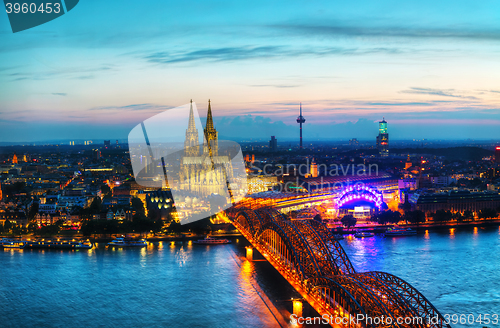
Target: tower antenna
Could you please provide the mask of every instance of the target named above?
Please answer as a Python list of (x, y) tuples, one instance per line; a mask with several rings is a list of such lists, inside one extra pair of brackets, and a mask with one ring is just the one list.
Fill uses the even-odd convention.
[(306, 120), (305, 119), (302, 115), (302, 106), (300, 101), (300, 113), (298, 117), (297, 118), (297, 123), (299, 123), (300, 127), (300, 149), (303, 149), (302, 129), (302, 124), (305, 123)]

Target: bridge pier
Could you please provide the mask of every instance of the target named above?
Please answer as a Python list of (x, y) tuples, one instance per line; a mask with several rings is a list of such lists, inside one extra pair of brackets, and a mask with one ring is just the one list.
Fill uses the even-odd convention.
[(253, 261), (253, 248), (254, 247), (248, 246), (246, 248), (246, 257), (248, 261)]
[(293, 307), (293, 314), (294, 314), (298, 317), (302, 317), (303, 315), (303, 304), (302, 300), (295, 299), (292, 299)]

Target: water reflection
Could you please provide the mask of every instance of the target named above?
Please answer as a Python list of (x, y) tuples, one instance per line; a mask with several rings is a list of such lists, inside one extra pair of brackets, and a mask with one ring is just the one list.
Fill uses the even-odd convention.
[[(373, 239), (344, 240), (340, 241), (357, 271), (370, 271), (377, 270), (384, 271), (394, 274), (407, 281), (421, 292), (444, 314), (464, 314), (473, 313), (477, 316), (486, 313), (497, 313), (500, 302), (500, 281), (496, 278), (498, 269), (500, 265), (500, 228), (464, 228), (459, 227), (438, 231), (426, 231), (415, 236), (392, 238), (384, 238), (376, 235)], [(468, 326), (457, 324), (453, 328)]]
[[(200, 246), (188, 242), (178, 243), (163, 242), (150, 245), (146, 248), (108, 248), (100, 244), (92, 250), (79, 251), (29, 250), (0, 252), (0, 299), (10, 307), (0, 307), (1, 327), (25, 327), (29, 326), (62, 327), (72, 326), (77, 317), (81, 326), (95, 327), (102, 326), (161, 327), (266, 327), (272, 324), (273, 318), (261, 297), (253, 285), (254, 263), (243, 262), (240, 268), (232, 257), (234, 245)], [(168, 244), (168, 252), (163, 251)]]

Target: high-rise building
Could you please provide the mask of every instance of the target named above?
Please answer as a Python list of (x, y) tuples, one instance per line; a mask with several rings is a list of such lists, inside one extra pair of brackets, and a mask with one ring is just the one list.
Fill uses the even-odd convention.
[(500, 146), (496, 146), (495, 155), (495, 161), (496, 163), (500, 163)]
[(306, 120), (305, 119), (302, 115), (302, 107), (300, 102), (300, 112), (299, 116), (298, 116), (296, 121), (300, 124), (300, 149), (304, 148), (303, 147), (302, 132), (302, 124), (305, 123)]
[(277, 138), (276, 140), (275, 136), (271, 136), (271, 140), (269, 142), (269, 147), (271, 152), (276, 152), (277, 150)]
[(387, 123), (383, 117), (383, 120), (379, 122), (379, 134), (376, 139), (377, 147), (379, 151), (380, 156), (381, 156), (385, 157), (389, 155), (389, 136), (387, 127)]
[(0, 200), (2, 200), (3, 195), (2, 195), (1, 182), (0, 184)]
[(14, 164), (18, 164), (18, 159), (16, 154), (14, 153), (12, 160), (13, 165)]

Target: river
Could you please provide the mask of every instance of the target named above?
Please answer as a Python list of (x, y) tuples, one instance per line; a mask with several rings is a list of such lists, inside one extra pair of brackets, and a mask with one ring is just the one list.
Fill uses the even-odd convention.
[[(279, 327), (276, 317), (289, 315), (291, 308), (290, 298), (299, 296), (269, 264), (263, 261), (249, 262), (243, 259), (245, 241), (239, 238), (229, 245), (204, 246), (187, 243), (158, 242), (142, 249), (108, 249), (102, 244), (91, 250), (68, 251), (46, 250), (0, 250), (0, 327)], [(362, 239), (348, 237), (341, 242), (357, 271), (384, 271), (397, 275), (418, 289), (444, 314), (483, 314), (495, 315), (500, 313), (500, 281), (497, 276), (500, 265), (500, 228), (462, 228), (423, 233), (416, 236), (393, 238), (378, 236)], [(472, 325), (453, 324), (452, 327), (492, 327), (496, 326), (476, 323)]]

